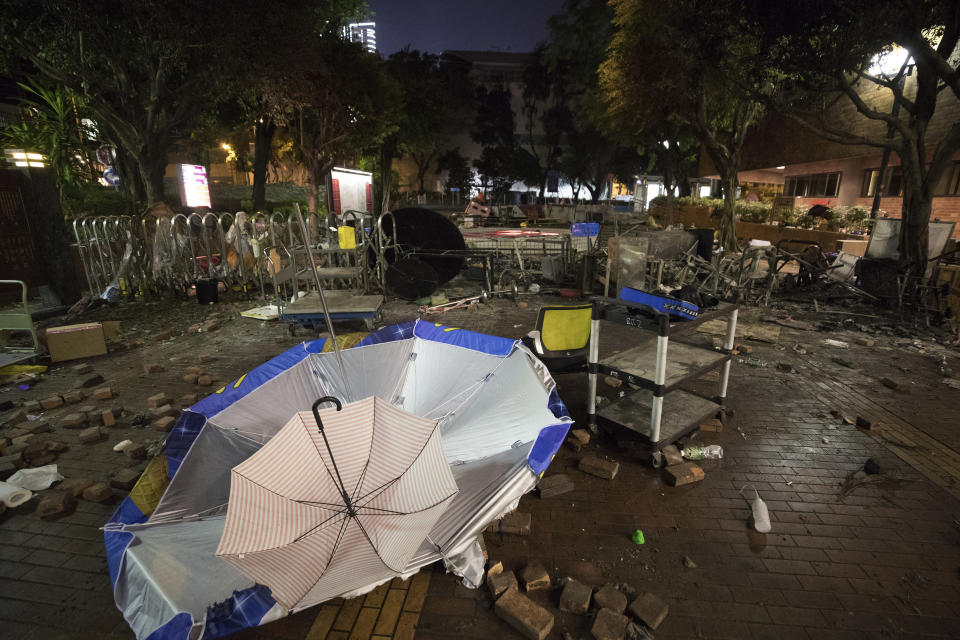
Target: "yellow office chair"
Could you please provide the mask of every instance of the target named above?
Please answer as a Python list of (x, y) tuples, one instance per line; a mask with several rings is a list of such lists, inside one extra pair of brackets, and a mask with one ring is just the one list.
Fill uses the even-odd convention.
[(591, 326), (592, 304), (571, 306), (545, 306), (540, 308), (535, 328), (522, 341), (541, 359), (551, 372), (562, 372), (579, 370), (586, 367)]

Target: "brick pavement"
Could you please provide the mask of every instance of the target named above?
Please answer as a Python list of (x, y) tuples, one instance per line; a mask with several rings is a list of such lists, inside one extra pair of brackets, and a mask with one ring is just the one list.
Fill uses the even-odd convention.
[[(565, 472), (577, 483), (574, 492), (548, 499), (525, 496), (519, 508), (534, 515), (530, 537), (487, 535), (490, 557), (518, 571), (529, 561), (541, 561), (556, 581), (567, 574), (596, 587), (610, 581), (659, 594), (672, 608), (656, 637), (803, 638), (861, 638), (960, 637), (960, 533), (953, 523), (959, 509), (953, 496), (960, 392), (927, 378), (932, 357), (882, 341), (874, 350), (850, 348), (859, 370), (848, 370), (829, 361), (834, 354), (818, 344), (826, 334), (783, 330), (782, 347), (754, 343), (754, 355), (771, 363), (791, 361), (796, 373), (736, 365), (729, 393), (734, 414), (723, 433), (703, 435), (703, 441), (723, 444), (725, 459), (703, 464), (708, 476), (702, 483), (679, 488), (666, 487), (655, 473), (609, 442), (592, 443), (583, 453), (603, 453), (621, 461), (621, 471), (613, 482), (590, 477), (575, 470), (578, 456), (564, 447), (548, 473)], [(112, 603), (99, 529), (116, 505), (79, 501), (75, 514), (44, 522), (31, 513), (9, 512), (0, 518), (0, 638), (127, 638), (132, 636)], [(399, 637), (518, 637), (493, 615), (486, 591), (465, 589), (438, 566), (417, 574), (427, 593), (416, 628), (411, 606), (388, 608), (404, 585), (389, 586), (378, 609), (375, 595), (306, 611), (237, 637), (306, 638), (363, 637), (391, 633)], [(198, 387), (182, 381), (183, 369), (204, 353), (215, 353), (216, 361), (204, 366), (222, 384), (303, 338), (291, 338), (282, 327), (224, 318), (223, 328), (213, 333), (185, 336), (90, 360), (119, 397), (94, 404), (121, 403), (130, 414), (146, 410), (145, 398), (161, 389), (175, 398)], [(160, 435), (123, 425), (100, 444), (71, 446), (57, 461), (64, 476), (104, 480), (120, 465), (143, 467), (109, 450), (116, 440)], [(520, 309), (498, 301), (483, 309), (442, 316), (445, 323), (515, 337), (530, 330), (537, 304)], [(770, 508), (773, 532), (755, 535), (746, 525), (749, 511), (739, 491), (746, 483), (758, 489)], [(558, 591), (531, 594), (558, 616), (553, 636), (588, 636), (590, 619), (557, 611)], [(560, 376), (561, 393), (577, 419), (583, 419), (584, 376)], [(59, 366), (24, 399), (38, 399), (70, 387), (75, 381)], [(877, 433), (861, 431), (830, 416), (831, 409), (870, 415), (887, 426)], [(846, 478), (871, 456), (879, 460), (885, 474), (877, 481), (853, 486)], [(879, 376), (916, 377), (909, 394), (898, 393), (876, 384)], [(212, 312), (195, 306), (164, 322), (184, 328)], [(414, 307), (392, 307), (388, 321), (409, 317)], [(645, 531), (646, 545), (636, 546), (628, 538), (636, 527)], [(807, 357), (788, 350), (795, 341), (812, 345)], [(147, 376), (143, 365), (159, 361), (167, 371)], [(222, 305), (213, 312), (226, 316), (237, 309)], [(609, 334), (604, 345), (617, 345), (624, 338)], [(684, 568), (684, 555), (696, 562), (697, 569)], [(75, 433), (55, 430), (65, 441)]]

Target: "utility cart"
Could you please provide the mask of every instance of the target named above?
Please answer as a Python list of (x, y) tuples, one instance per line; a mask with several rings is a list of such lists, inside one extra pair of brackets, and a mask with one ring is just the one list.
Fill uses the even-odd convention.
[[(637, 440), (649, 455), (653, 466), (661, 466), (661, 449), (697, 429), (703, 420), (720, 416), (726, 394), (738, 312), (737, 305), (723, 303), (714, 309), (700, 312), (696, 319), (683, 320), (639, 303), (604, 297), (594, 297), (588, 359), (588, 390), (587, 405), (590, 428), (595, 431), (599, 426), (619, 437)], [(603, 358), (599, 356), (601, 321), (614, 322), (634, 328), (638, 337), (629, 349)], [(679, 340), (702, 323), (718, 319), (727, 319), (726, 336), (721, 350), (688, 344)], [(707, 398), (680, 388), (681, 383), (697, 378), (716, 368), (721, 368), (718, 396)], [(627, 395), (597, 410), (597, 375), (606, 375), (623, 381)], [(639, 388), (635, 390), (627, 389), (628, 384)]]

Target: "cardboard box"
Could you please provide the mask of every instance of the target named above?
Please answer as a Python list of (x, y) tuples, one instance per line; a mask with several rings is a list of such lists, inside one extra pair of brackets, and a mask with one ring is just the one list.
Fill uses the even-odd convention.
[(52, 362), (58, 362), (106, 354), (107, 350), (105, 342), (103, 327), (101, 323), (87, 323), (83, 324), (71, 325), (50, 328), (46, 331), (47, 345)]

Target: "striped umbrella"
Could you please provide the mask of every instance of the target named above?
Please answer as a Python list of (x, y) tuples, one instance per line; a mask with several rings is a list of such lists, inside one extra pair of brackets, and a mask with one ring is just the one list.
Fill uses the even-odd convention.
[[(232, 470), (227, 517), (217, 554), (256, 581), (270, 588), (275, 599), (290, 610), (301, 609), (403, 573), (410, 560), (458, 490), (443, 451), (437, 423), (409, 413), (373, 396), (342, 406), (336, 398), (324, 397), (313, 404), (313, 413), (298, 412), (264, 447)], [(337, 407), (317, 411), (319, 404), (332, 401)]]

